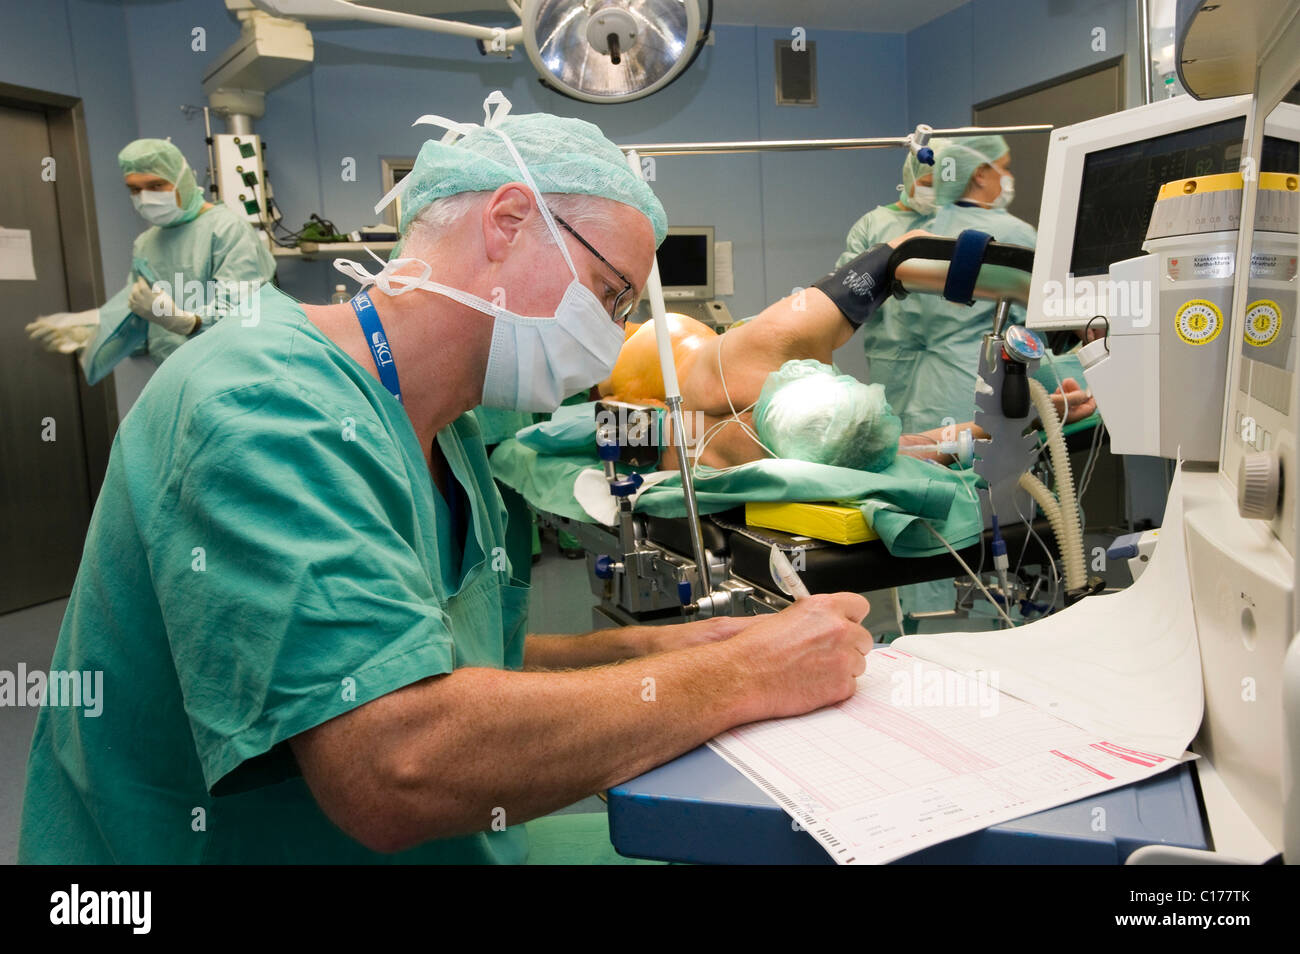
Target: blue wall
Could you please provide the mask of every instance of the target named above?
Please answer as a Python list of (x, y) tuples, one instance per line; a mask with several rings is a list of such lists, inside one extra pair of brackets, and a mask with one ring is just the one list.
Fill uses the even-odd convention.
[[(380, 157), (414, 155), (433, 127), (410, 128), (409, 123), (426, 112), (480, 122), (484, 96), (502, 88), (518, 112), (541, 110), (593, 121), (618, 143), (899, 134), (905, 125), (904, 37), (832, 31), (816, 32), (820, 102), (817, 108), (774, 105), (773, 41), (782, 31), (718, 26), (718, 39), (677, 83), (652, 97), (613, 108), (573, 101), (542, 88), (520, 50), (514, 61), (479, 58), (464, 40), (392, 29), (336, 26), (314, 29), (316, 62), (311, 72), (269, 96), (267, 114), (259, 128), (269, 139), (268, 162), (279, 205), (295, 223), (321, 207), (341, 229), (375, 221), (372, 205), (381, 193)], [(864, 209), (892, 196), (873, 187), (896, 176), (902, 154), (883, 152), (656, 158), (654, 187), (674, 225), (714, 225), (718, 240), (732, 240), (737, 292), (729, 304), (737, 317), (757, 312), (768, 302), (820, 276), (836, 259), (849, 226)], [(326, 266), (296, 263), (282, 268), (281, 280), (303, 298), (322, 297), (336, 279)], [(357, 159), (357, 181), (344, 182), (340, 172), (344, 157)], [(861, 94), (865, 88), (879, 91), (868, 103)]]
[[(925, 123), (937, 127), (971, 124), (973, 105), (1027, 88), (1125, 53), (1129, 45), (1129, 0), (974, 0), (912, 31), (906, 35), (908, 116), (910, 123)], [(1105, 50), (1093, 50), (1093, 30), (1104, 29)]]
[[(781, 108), (773, 103), (773, 39), (790, 35), (779, 29), (718, 26), (717, 41), (677, 83), (653, 97), (617, 107), (599, 107), (567, 99), (542, 88), (521, 49), (512, 61), (479, 57), (468, 40), (413, 31), (328, 23), (313, 26), (315, 62), (312, 68), (268, 96), (266, 117), (255, 126), (267, 143), (268, 168), (286, 224), (295, 227), (318, 211), (346, 230), (377, 220), (371, 208), (381, 193), (380, 157), (413, 155), (431, 130), (408, 125), (426, 111), (478, 122), (484, 95), (500, 87), (520, 111), (545, 110), (598, 122), (614, 142), (900, 135), (918, 121), (938, 126), (970, 122), (971, 104), (1043, 81), (1122, 51), (1126, 40), (1126, 0), (976, 0), (905, 35), (816, 30), (819, 106)], [(201, 174), (206, 165), (201, 117), (181, 115), (182, 104), (202, 105), (201, 74), (208, 63), (238, 37), (237, 25), (219, 0), (0, 0), (0, 81), (83, 97), (91, 145), (93, 179), (108, 293), (114, 291), (129, 265), (130, 239), (142, 228), (120, 184), (115, 152), (136, 136), (171, 136)], [(719, 239), (733, 241), (737, 294), (728, 302), (737, 318), (751, 313), (829, 269), (851, 224), (864, 210), (893, 198), (902, 154), (897, 150), (658, 158), (654, 186), (675, 225), (713, 224)], [(323, 301), (338, 278), (325, 263), (281, 262), (281, 283), (304, 300)], [(1098, 25), (1107, 29), (1107, 52), (1091, 51), (1091, 30)], [(357, 181), (343, 182), (340, 163), (346, 156), (356, 160)], [(206, 50), (193, 50), (194, 28), (206, 31)]]
[[(542, 88), (521, 49), (512, 61), (479, 57), (468, 40), (412, 31), (339, 24), (314, 25), (315, 61), (311, 69), (268, 96), (266, 117), (255, 125), (267, 142), (268, 169), (286, 224), (296, 227), (316, 211), (345, 229), (374, 222), (373, 204), (381, 193), (380, 157), (414, 155), (431, 130), (408, 125), (426, 111), (477, 122), (485, 94), (500, 87), (520, 112), (544, 110), (598, 122), (614, 142), (899, 135), (907, 126), (905, 37), (815, 30), (808, 35), (817, 44), (820, 106), (779, 108), (773, 101), (773, 40), (787, 31), (723, 26), (689, 72), (661, 94), (615, 108), (578, 103)], [(219, 0), (0, 0), (0, 81), (83, 97), (91, 142), (93, 178), (107, 288), (114, 292), (129, 266), (130, 239), (142, 229), (121, 186), (116, 150), (137, 136), (172, 137), (201, 175), (206, 163), (201, 116), (183, 117), (180, 106), (204, 104), (200, 78), (207, 63), (238, 37), (237, 25)], [(832, 264), (854, 219), (872, 205), (892, 199), (901, 153), (869, 152), (658, 158), (654, 185), (675, 225), (713, 224), (719, 239), (733, 241), (737, 293), (729, 302), (737, 317), (756, 312), (771, 300), (815, 279)], [(281, 262), (279, 277), (288, 290), (307, 300), (323, 301), (338, 278), (325, 263)], [(345, 183), (340, 174), (343, 157), (356, 159), (357, 181)], [(194, 28), (205, 30), (206, 50), (193, 50)]]

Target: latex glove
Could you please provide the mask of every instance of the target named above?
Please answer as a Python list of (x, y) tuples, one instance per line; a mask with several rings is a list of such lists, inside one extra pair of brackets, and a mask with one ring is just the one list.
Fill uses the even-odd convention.
[(98, 330), (99, 318), (98, 308), (76, 313), (59, 313), (39, 317), (24, 327), (32, 340), (42, 345), (47, 351), (66, 354), (74, 353), (94, 338)]
[(198, 316), (178, 308), (171, 296), (164, 290), (154, 288), (144, 277), (138, 277), (131, 290), (127, 304), (133, 313), (147, 320), (155, 323), (174, 333), (187, 336), (196, 331), (199, 323)]

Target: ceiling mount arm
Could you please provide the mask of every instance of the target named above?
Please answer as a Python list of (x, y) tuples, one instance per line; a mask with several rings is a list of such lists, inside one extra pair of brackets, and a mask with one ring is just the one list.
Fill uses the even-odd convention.
[[(280, 17), (322, 20), (350, 20), (416, 29), (466, 37), (483, 41), (487, 44), (493, 41), (511, 46), (523, 43), (523, 29), (520, 24), (509, 28), (484, 26), (358, 5), (350, 0), (251, 0), (258, 8)], [(517, 4), (512, 2), (510, 7), (518, 13)]]

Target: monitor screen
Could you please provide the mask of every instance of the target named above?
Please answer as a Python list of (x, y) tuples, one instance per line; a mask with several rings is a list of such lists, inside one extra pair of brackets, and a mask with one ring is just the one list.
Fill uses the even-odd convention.
[(1104, 275), (1112, 263), (1141, 255), (1152, 209), (1160, 187), (1167, 182), (1194, 176), (1233, 172), (1239, 170), (1245, 119), (1240, 117), (1097, 151), (1086, 155), (1081, 181), (1077, 219), (1069, 271), (1077, 277)]
[(1264, 136), (1261, 158), (1261, 172), (1300, 173), (1300, 142), (1273, 136)]
[(665, 288), (703, 288), (709, 284), (708, 263), (711, 250), (709, 236), (703, 232), (697, 233), (669, 234), (658, 248), (657, 259), (662, 283)]

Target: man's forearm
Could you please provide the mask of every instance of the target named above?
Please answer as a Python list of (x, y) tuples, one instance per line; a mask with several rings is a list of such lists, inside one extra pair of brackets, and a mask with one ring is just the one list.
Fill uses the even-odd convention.
[(642, 656), (651, 650), (652, 639), (649, 627), (634, 626), (600, 630), (577, 636), (531, 634), (527, 636), (523, 669), (531, 671), (574, 669), (602, 665)]
[(759, 689), (748, 676), (744, 655), (728, 641), (582, 672), (520, 673), (467, 668), (399, 690), (294, 740), (294, 751), (320, 806), (342, 829), (376, 850), (398, 850), (432, 839), (490, 829), (495, 820), (515, 824), (551, 811), (659, 765), (732, 726), (762, 717)]

